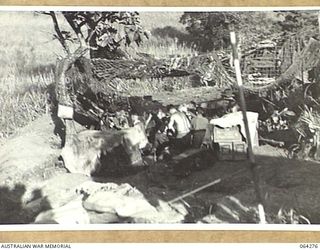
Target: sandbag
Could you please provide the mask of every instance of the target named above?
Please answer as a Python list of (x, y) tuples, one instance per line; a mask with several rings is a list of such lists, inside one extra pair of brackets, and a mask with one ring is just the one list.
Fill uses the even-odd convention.
[[(158, 206), (156, 207), (150, 204), (141, 192), (126, 183), (112, 189), (101, 189), (92, 194), (84, 201), (83, 205), (87, 210), (105, 214), (101, 216), (98, 220), (102, 221), (123, 220), (134, 223), (181, 223), (188, 212), (182, 204), (169, 204), (158, 199)], [(93, 220), (97, 220), (97, 216), (94, 216)]]
[(35, 223), (40, 224), (46, 224), (50, 223), (51, 224), (55, 222), (59, 224), (88, 224), (90, 223), (90, 219), (88, 214), (86, 210), (83, 208), (82, 204), (82, 200), (83, 199), (79, 198), (74, 200), (61, 207), (49, 210), (41, 213), (36, 217), (35, 222)]
[(53, 208), (57, 208), (62, 206), (76, 198), (81, 194), (77, 190), (79, 185), (91, 179), (85, 175), (80, 174), (64, 173), (66, 174), (61, 174), (50, 179), (44, 182), (41, 187), (37, 190), (40, 196), (41, 202), (41, 207), (45, 209)]
[(158, 200), (158, 205), (156, 210), (151, 210), (142, 212), (138, 212), (134, 214), (131, 215), (133, 224), (134, 223), (153, 223), (151, 224), (160, 223), (181, 223), (184, 221), (185, 217), (188, 213), (188, 212), (185, 207), (181, 203), (171, 204), (168, 203), (160, 200)]
[(139, 148), (141, 143), (145, 143), (146, 138), (144, 133), (142, 133), (136, 127), (130, 128), (118, 131), (117, 130), (97, 131), (93, 130), (83, 131), (71, 137), (67, 141), (65, 146), (62, 150), (61, 155), (64, 161), (66, 168), (72, 173), (81, 173), (90, 176), (100, 172), (102, 164), (104, 168), (116, 168), (124, 166), (139, 166), (143, 165), (142, 157)]
[(98, 212), (102, 212), (115, 213), (125, 217), (129, 216), (132, 213), (142, 209), (143, 210), (152, 209), (152, 207), (145, 199), (142, 193), (128, 184), (123, 184), (113, 188), (103, 188), (90, 195), (84, 202), (83, 204), (86, 209), (91, 210)]

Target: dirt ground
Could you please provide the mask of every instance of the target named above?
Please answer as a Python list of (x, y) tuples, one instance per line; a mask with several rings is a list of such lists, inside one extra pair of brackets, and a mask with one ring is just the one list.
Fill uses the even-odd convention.
[[(104, 182), (129, 183), (144, 194), (151, 204), (156, 204), (158, 199), (168, 201), (217, 179), (222, 179), (220, 183), (183, 199), (183, 201), (189, 212), (185, 222), (196, 223), (208, 214), (214, 214), (218, 204), (224, 201), (225, 197), (232, 196), (236, 198), (245, 206), (257, 206), (251, 173), (248, 162), (244, 160), (240, 161), (219, 161), (214, 157), (209, 157), (207, 167), (198, 168), (191, 163), (187, 168), (180, 169), (169, 164), (159, 162), (128, 176), (122, 177), (95, 177), (95, 181)], [(0, 208), (0, 223), (26, 223), (30, 222), (24, 213), (23, 207), (31, 200), (35, 198), (37, 188), (47, 181), (67, 172), (59, 158), (60, 152), (60, 142), (55, 133), (55, 125), (50, 116), (44, 116), (19, 131), (17, 135), (7, 140), (0, 148), (0, 193), (1, 197)], [(285, 150), (266, 145), (255, 148), (256, 161), (259, 166), (260, 185), (265, 199), (265, 209), (268, 214), (275, 214), (281, 209), (293, 209), (316, 224), (320, 223), (320, 200), (319, 195), (320, 164), (317, 162), (288, 159)], [(191, 100), (200, 101), (218, 98), (212, 88), (202, 88), (193, 92), (185, 90), (184, 102)], [(160, 94), (154, 97), (155, 100), (163, 100), (167, 97), (167, 102), (177, 104), (177, 93), (172, 93), (165, 97)], [(67, 178), (60, 181), (68, 182)]]
[[(257, 205), (252, 179), (251, 172), (247, 161), (214, 161), (206, 168), (201, 170), (191, 169), (191, 173), (185, 177), (177, 176), (165, 165), (157, 164), (144, 172), (117, 180), (121, 182), (127, 182), (141, 190), (151, 201), (158, 197), (164, 200), (168, 201), (208, 183), (220, 178), (223, 180), (220, 183), (183, 199), (188, 208), (190, 215), (186, 222), (196, 222), (208, 214), (213, 213), (216, 205), (228, 196), (232, 196), (236, 198), (244, 205), (249, 207)], [(280, 209), (288, 210), (293, 209), (299, 214), (304, 216), (309, 219), (311, 223), (320, 224), (320, 202), (318, 194), (320, 190), (318, 183), (320, 175), (320, 164), (316, 162), (310, 162), (287, 159), (285, 151), (268, 145), (264, 145), (255, 149), (256, 158), (259, 168), (260, 183), (265, 199), (265, 209), (267, 214), (276, 215)]]

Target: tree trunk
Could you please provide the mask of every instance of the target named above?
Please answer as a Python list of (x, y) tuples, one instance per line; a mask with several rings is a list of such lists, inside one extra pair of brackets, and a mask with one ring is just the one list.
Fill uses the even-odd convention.
[[(55, 74), (56, 94), (57, 100), (59, 105), (68, 107), (73, 109), (74, 107), (72, 98), (73, 92), (73, 88), (72, 81), (66, 77), (66, 72), (79, 57), (83, 55), (86, 49), (80, 48), (73, 53), (69, 55), (63, 59), (58, 61)], [(65, 119), (61, 117), (64, 121), (65, 127), (65, 132), (66, 136), (65, 141), (67, 141), (69, 136), (76, 133), (74, 124), (72, 120)], [(60, 108), (58, 105), (58, 109)], [(58, 113), (59, 116), (59, 110)]]

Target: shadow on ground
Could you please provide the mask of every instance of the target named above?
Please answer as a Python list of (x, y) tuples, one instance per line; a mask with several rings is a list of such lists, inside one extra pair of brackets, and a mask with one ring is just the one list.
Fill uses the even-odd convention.
[[(50, 208), (50, 205), (46, 199), (42, 199), (41, 206), (35, 207), (28, 207), (28, 203), (23, 202), (23, 197), (26, 193), (26, 189), (25, 185), (21, 184), (16, 184), (12, 189), (7, 187), (0, 187), (0, 224), (26, 224), (33, 223), (36, 217), (41, 210), (41, 207), (45, 207)], [(34, 200), (38, 199), (42, 197), (40, 189), (34, 189), (31, 196), (30, 202)]]
[[(221, 182), (215, 185), (183, 199), (183, 201), (188, 209), (189, 215), (185, 222), (195, 222), (203, 216), (214, 213), (216, 205), (226, 196), (233, 196), (246, 206), (257, 206), (256, 197), (252, 180), (252, 174), (247, 161), (217, 161), (203, 169), (195, 169), (191, 164), (189, 169), (183, 169), (190, 174), (184, 176), (175, 174), (175, 170), (165, 164), (156, 164), (141, 172), (124, 177), (118, 178), (107, 177), (96, 179), (100, 182), (106, 182), (111, 181), (119, 184), (124, 183), (128, 183), (142, 192), (151, 204), (157, 206), (159, 199), (168, 201), (193, 190), (217, 179), (221, 178)], [(308, 218), (314, 224), (320, 224), (320, 200), (319, 196), (320, 188), (318, 181), (320, 177), (320, 163), (286, 158), (286, 154), (284, 150), (265, 145), (259, 148), (256, 153), (256, 160), (258, 164), (258, 170), (261, 188), (265, 201), (266, 212), (274, 217), (280, 209), (288, 210), (293, 209), (298, 213)]]

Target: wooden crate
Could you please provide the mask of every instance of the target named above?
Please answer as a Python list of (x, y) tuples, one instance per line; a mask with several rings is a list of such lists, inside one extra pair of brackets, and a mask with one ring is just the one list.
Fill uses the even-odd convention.
[(246, 160), (247, 158), (247, 144), (244, 142), (233, 142), (233, 160)]
[(241, 142), (242, 140), (242, 136), (241, 134), (238, 126), (236, 126), (225, 128), (221, 128), (217, 126), (214, 126), (213, 131), (213, 140), (215, 143), (234, 142)]
[(218, 158), (220, 160), (233, 160), (233, 143), (231, 142), (222, 142), (218, 143), (219, 147)]
[(247, 146), (245, 142), (219, 142), (218, 145), (219, 145), (218, 158), (220, 160), (243, 160), (247, 159)]

